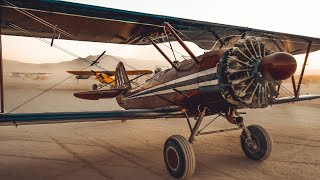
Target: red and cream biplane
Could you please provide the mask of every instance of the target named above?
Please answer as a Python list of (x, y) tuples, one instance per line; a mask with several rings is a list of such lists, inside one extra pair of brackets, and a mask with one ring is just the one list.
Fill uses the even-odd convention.
[[(270, 155), (272, 148), (272, 139), (266, 130), (260, 126), (254, 125), (246, 126), (239, 110), (250, 108), (263, 108), (272, 105), (320, 98), (320, 95), (300, 95), (301, 85), (309, 53), (320, 49), (320, 39), (316, 38), (228, 25), (164, 16), (140, 13), (108, 8), (51, 0), (34, 1), (14, 0), (2, 0), (1, 5), (1, 35), (30, 36), (52, 39), (51, 46), (57, 38), (71, 40), (140, 45), (153, 45), (164, 57), (173, 68), (158, 72), (144, 83), (136, 87), (132, 86), (124, 65), (120, 61), (115, 72), (115, 88), (96, 91), (80, 92), (73, 94), (79, 98), (93, 100), (112, 98), (116, 98), (119, 105), (125, 109), (121, 111), (41, 113), (35, 114), (15, 114), (5, 113), (2, 106), (1, 124), (9, 124), (13, 122), (20, 124), (69, 122), (79, 121), (147, 119), (185, 117), (191, 132), (188, 139), (179, 135), (174, 135), (168, 138), (164, 146), (164, 161), (168, 171), (174, 178), (187, 178), (193, 174), (195, 167), (195, 156), (192, 146), (193, 141), (196, 136), (241, 129), (240, 142), (245, 155), (251, 159), (259, 161), (266, 159)], [(173, 62), (156, 44), (167, 41), (177, 41), (186, 51), (191, 58), (180, 62)], [(203, 118), (212, 115), (219, 115), (237, 127), (229, 129), (205, 132), (199, 131)], [(282, 80), (292, 79), (294, 97), (278, 97)], [(304, 64), (297, 85), (293, 75), (298, 67), (293, 55), (306, 54)], [(208, 51), (200, 56), (195, 56), (183, 41), (191, 41)], [(196, 123), (192, 125), (188, 117), (196, 117)]]

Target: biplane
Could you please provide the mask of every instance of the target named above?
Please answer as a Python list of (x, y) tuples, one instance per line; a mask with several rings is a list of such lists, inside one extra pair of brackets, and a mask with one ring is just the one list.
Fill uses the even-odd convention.
[[(97, 84), (93, 84), (91, 89), (93, 90), (97, 90), (109, 85), (110, 87), (114, 87), (115, 83), (115, 81), (113, 77), (115, 75), (115, 71), (96, 71), (93, 70), (89, 71), (66, 71), (69, 73), (75, 75), (77, 79), (87, 79), (91, 76), (95, 76), (95, 79), (101, 83)], [(130, 76), (138, 75), (136, 76), (143, 75), (152, 74), (152, 71), (148, 70), (129, 70), (125, 72), (128, 74), (126, 75), (132, 75)]]
[[(309, 53), (320, 50), (320, 38), (316, 38), (249, 28), (150, 14), (51, 0), (34, 1), (14, 0), (2, 0), (1, 4), (2, 22), (1, 34), (7, 35), (26, 36), (51, 39), (51, 45), (59, 39), (138, 45), (153, 45), (170, 64), (172, 68), (158, 72), (144, 83), (136, 87), (131, 86), (132, 79), (128, 79), (128, 74), (123, 63), (119, 62), (115, 72), (115, 87), (110, 89), (75, 93), (75, 97), (92, 100), (115, 98), (120, 106), (126, 110), (118, 111), (36, 113), (23, 114), (5, 113), (2, 105), (1, 125), (12, 124), (59, 123), (65, 122), (122, 120), (166, 118), (185, 118), (190, 130), (190, 134), (188, 138), (178, 135), (173, 135), (166, 140), (163, 151), (164, 161), (168, 171), (174, 178), (186, 178), (192, 175), (196, 167), (195, 155), (192, 144), (196, 136), (205, 135), (241, 129), (240, 143), (245, 156), (256, 161), (265, 160), (270, 154), (272, 150), (272, 138), (265, 128), (257, 125), (245, 125), (242, 115), (245, 109), (252, 109), (263, 108), (273, 105), (302, 101), (320, 98), (320, 95), (301, 95), (300, 90)], [(191, 58), (178, 62), (174, 61), (167, 56), (158, 45), (162, 42), (178, 41)], [(198, 128), (203, 124), (203, 117), (213, 115), (223, 118), (235, 126), (234, 128), (204, 132)], [(279, 98), (280, 82), (290, 78), (292, 82), (293, 96)], [(293, 77), (298, 65), (293, 55), (306, 54), (298, 82)], [(183, 41), (191, 41), (207, 51), (200, 56), (196, 56)], [(189, 117), (193, 117), (197, 120), (193, 124)], [(211, 124), (211, 120), (205, 127)]]

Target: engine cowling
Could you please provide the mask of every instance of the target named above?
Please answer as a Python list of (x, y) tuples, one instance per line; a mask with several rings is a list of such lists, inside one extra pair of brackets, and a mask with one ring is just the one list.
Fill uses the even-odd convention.
[(239, 108), (258, 108), (265, 107), (278, 95), (277, 88), (280, 85), (281, 81), (287, 79), (292, 76), (295, 72), (297, 65), (295, 58), (290, 54), (283, 52), (272, 53), (267, 47), (265, 43), (258, 38), (248, 37), (248, 38), (239, 40), (234, 46), (234, 47), (225, 52), (218, 65), (218, 74), (220, 89), (221, 87), (223, 97), (230, 103)]

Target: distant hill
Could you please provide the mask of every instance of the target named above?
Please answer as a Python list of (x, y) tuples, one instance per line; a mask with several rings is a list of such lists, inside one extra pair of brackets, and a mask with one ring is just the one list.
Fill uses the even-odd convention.
[[(82, 59), (76, 59), (74, 60), (61, 62), (59, 63), (49, 63), (39, 64), (25, 63), (16, 61), (8, 60), (4, 60), (4, 72), (17, 72), (50, 73), (59, 73), (57, 74), (64, 73), (68, 70), (80, 70), (90, 65)], [(108, 70), (115, 70), (117, 64), (121, 60), (125, 65), (126, 69), (141, 69), (154, 70), (155, 66), (159, 65), (162, 66), (171, 66), (165, 61), (159, 61), (131, 59), (124, 59), (119, 57), (107, 56), (99, 61), (98, 65)], [(96, 59), (99, 56), (89, 56), (84, 59), (90, 62)], [(94, 67), (90, 67), (86, 70), (99, 70), (99, 68)]]

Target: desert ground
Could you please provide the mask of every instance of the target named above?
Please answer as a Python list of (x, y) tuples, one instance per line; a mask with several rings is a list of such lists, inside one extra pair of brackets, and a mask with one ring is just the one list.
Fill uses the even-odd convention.
[[(101, 179), (172, 179), (165, 169), (162, 150), (165, 140), (174, 133), (189, 137), (189, 130), (185, 119), (164, 119), (152, 120), (135, 120), (124, 122), (119, 121), (32, 125), (18, 126), (0, 126), (0, 179)], [(320, 100), (291, 104), (284, 104), (256, 110), (244, 110), (248, 113), (244, 117), (247, 125), (254, 124), (260, 125), (267, 129), (273, 139), (273, 151), (270, 157), (262, 162), (257, 162), (247, 159), (242, 151), (240, 144), (240, 131), (227, 132), (213, 135), (198, 136), (193, 145), (196, 156), (196, 169), (194, 175), (191, 179), (320, 179), (320, 120)], [(77, 99), (72, 94), (82, 89), (90, 89), (90, 82), (78, 82), (74, 79), (69, 80), (20, 107), (15, 108), (31, 99), (61, 80), (67, 75), (52, 78), (50, 75), (48, 80), (37, 80), (13, 78), (6, 74), (5, 85), (6, 111), (14, 113), (35, 112), (112, 110), (120, 109), (114, 100), (89, 101)], [(318, 79), (313, 79), (308, 83), (303, 84), (303, 93), (320, 93), (320, 87)], [(221, 129), (235, 127), (220, 117), (207, 130)], [(206, 117), (204, 123), (210, 121), (213, 117)], [(289, 84), (286, 84), (287, 88), (291, 88)]]

